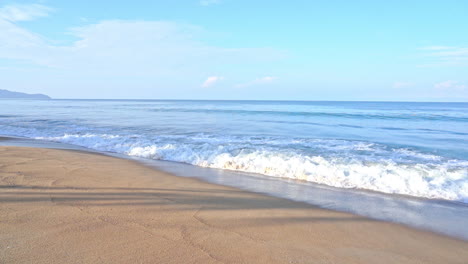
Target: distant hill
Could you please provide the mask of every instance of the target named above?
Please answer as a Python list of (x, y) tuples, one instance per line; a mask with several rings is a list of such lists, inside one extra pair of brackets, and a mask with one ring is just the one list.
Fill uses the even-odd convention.
[(52, 99), (48, 96), (43, 94), (30, 94), (5, 90), (0, 89), (0, 99)]

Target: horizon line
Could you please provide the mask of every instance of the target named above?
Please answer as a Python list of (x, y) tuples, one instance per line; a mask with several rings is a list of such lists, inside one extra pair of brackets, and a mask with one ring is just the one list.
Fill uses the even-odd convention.
[(124, 100), (131, 101), (131, 100), (136, 101), (235, 101), (270, 102), (370, 102), (393, 103), (468, 103), (468, 101), (415, 101), (407, 100), (409, 101), (387, 100), (301, 100), (291, 99), (287, 100), (275, 99), (159, 99), (153, 98), (149, 99), (133, 98), (124, 99), (126, 98), (61, 98), (39, 99), (15, 98), (2, 98), (5, 99), (9, 99), (32, 100), (92, 100), (96, 101), (100, 100), (107, 101), (120, 101)]

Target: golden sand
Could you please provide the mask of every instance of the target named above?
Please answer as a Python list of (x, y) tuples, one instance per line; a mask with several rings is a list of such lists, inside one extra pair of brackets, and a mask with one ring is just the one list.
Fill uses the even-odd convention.
[(372, 220), (363, 217), (318, 208), (310, 205), (262, 195), (167, 174), (131, 161), (96, 154), (74, 151), (16, 147), (0, 147), (0, 263), (348, 263), (468, 263), (468, 242), (409, 228), (396, 224)]

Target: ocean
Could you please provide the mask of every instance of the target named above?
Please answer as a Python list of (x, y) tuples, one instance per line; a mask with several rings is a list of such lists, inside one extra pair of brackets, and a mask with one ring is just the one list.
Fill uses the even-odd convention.
[(0, 100), (0, 135), (23, 137), (39, 140), (67, 143), (99, 151), (111, 152), (140, 158), (178, 162), (202, 167), (236, 171), (347, 189), (367, 190), (384, 193), (468, 203), (468, 103), (357, 102), (283, 101), (201, 101), (179, 100)]

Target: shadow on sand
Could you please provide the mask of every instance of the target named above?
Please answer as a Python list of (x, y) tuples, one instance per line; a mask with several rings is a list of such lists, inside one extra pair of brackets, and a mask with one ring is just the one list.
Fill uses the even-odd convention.
[[(180, 210), (192, 210), (215, 211), (228, 210), (232, 211), (241, 210), (269, 210), (280, 209), (293, 211), (298, 210), (308, 210), (313, 211), (324, 210), (305, 203), (291, 201), (267, 196), (255, 195), (244, 191), (211, 189), (207, 188), (201, 189), (194, 189), (186, 188), (182, 189), (164, 188), (114, 188), (54, 187), (44, 186), (0, 185), (0, 203), (5, 204), (51, 202), (58, 206), (116, 207), (123, 206), (152, 208), (169, 211)], [(244, 220), (253, 225), (262, 225), (266, 223), (275, 224), (281, 224), (297, 222), (311, 222), (362, 221), (376, 221), (371, 219), (349, 214), (340, 214), (336, 217), (323, 216), (319, 217), (307, 216), (309, 213), (298, 215), (294, 213), (287, 217), (283, 215), (275, 217), (274, 214), (257, 218), (255, 215), (244, 218), (236, 218), (240, 225)]]

